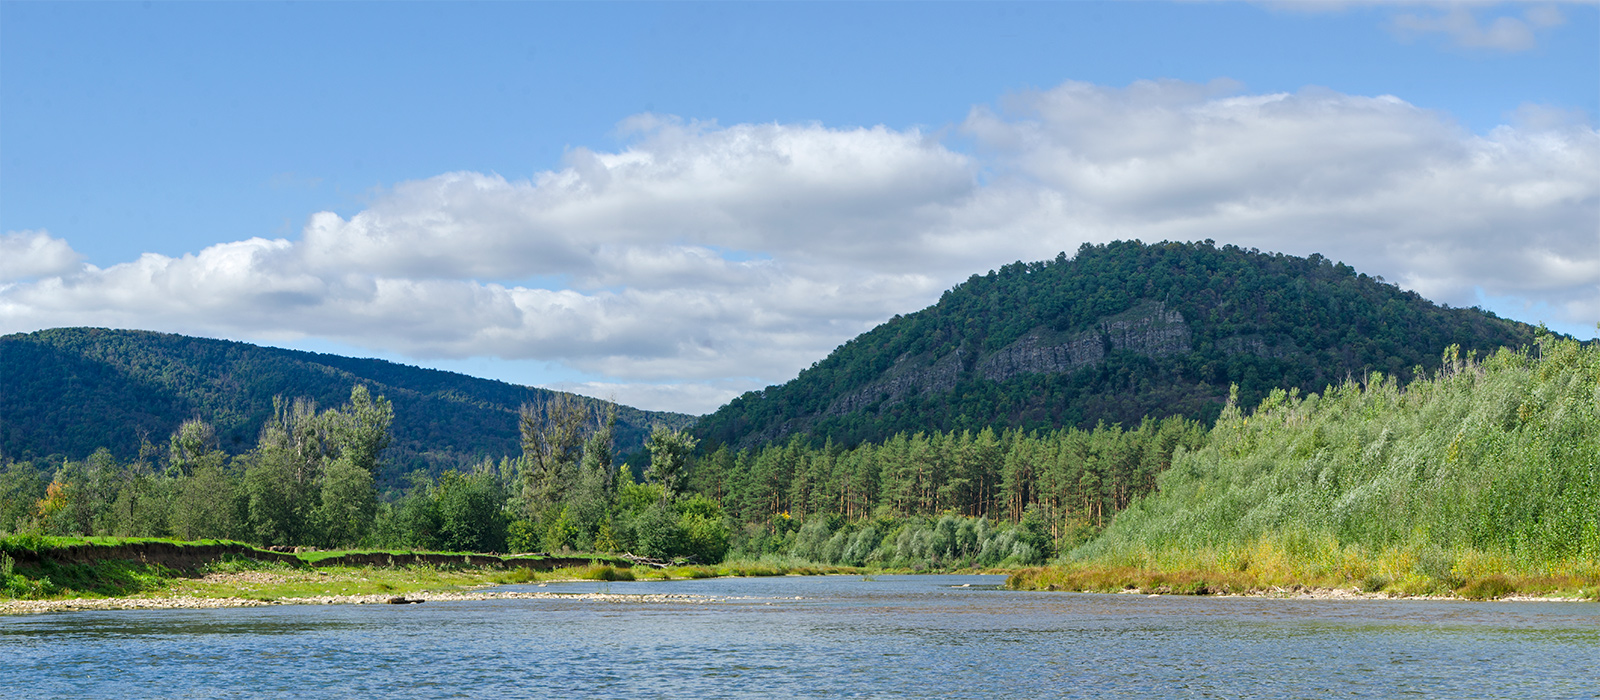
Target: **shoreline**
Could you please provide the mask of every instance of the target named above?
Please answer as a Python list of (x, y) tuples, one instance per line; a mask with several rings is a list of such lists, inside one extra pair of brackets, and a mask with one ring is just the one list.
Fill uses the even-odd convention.
[[(1137, 590), (1117, 591), (1106, 595), (1140, 595), (1148, 598), (1173, 596), (1217, 598), (1262, 598), (1292, 600), (1360, 600), (1496, 602), (1596, 602), (1587, 598), (1567, 596), (1541, 596), (1529, 594), (1512, 594), (1490, 599), (1476, 599), (1455, 595), (1420, 594), (1416, 595), (1394, 594), (1383, 592), (1365, 592), (1355, 588), (1305, 588), (1298, 590), (1291, 588), (1275, 588), (1271, 590), (1261, 590), (1236, 593), (1185, 594), (1179, 593), (1147, 593)], [(1090, 593), (1100, 592), (1084, 591)]]
[[(416, 591), (399, 595), (393, 593), (268, 597), (160, 595), (94, 598), (0, 600), (0, 616), (41, 614), (76, 611), (209, 609), (298, 605), (393, 605), (395, 599), (404, 600), (404, 604), (496, 600), (578, 600), (624, 604), (705, 604), (752, 599), (742, 597), (663, 593), (647, 594), (583, 593), (560, 593), (541, 591), (466, 590), (462, 591)], [(1581, 597), (1514, 594), (1491, 600), (1476, 600), (1459, 596), (1439, 595), (1393, 595), (1381, 592), (1370, 593), (1351, 588), (1278, 588), (1238, 593), (1193, 594), (1173, 593), (1147, 593), (1137, 590), (1111, 592), (1034, 590), (1029, 592), (1043, 595), (1055, 592), (1083, 593), (1120, 596), (1127, 595), (1149, 598), (1176, 597), (1344, 601), (1364, 600), (1494, 602), (1595, 602)]]
[(732, 597), (678, 594), (558, 593), (539, 591), (468, 591), (464, 592), (419, 592), (398, 596), (388, 594), (332, 595), (267, 599), (235, 597), (160, 596), (62, 599), (54, 600), (0, 600), (0, 616), (37, 614), (74, 611), (209, 609), (298, 605), (392, 605), (391, 600), (399, 597), (407, 604), (443, 602), (526, 599), (549, 600), (581, 600), (599, 602), (643, 604), (684, 603), (706, 604), (737, 599)]

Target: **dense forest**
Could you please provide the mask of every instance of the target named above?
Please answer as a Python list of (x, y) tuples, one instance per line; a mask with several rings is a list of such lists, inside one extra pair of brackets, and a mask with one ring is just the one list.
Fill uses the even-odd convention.
[[(302, 398), (327, 406), (342, 402), (357, 384), (388, 396), (394, 410), (395, 436), (377, 478), (386, 489), (397, 486), (401, 475), (420, 468), (436, 475), (450, 468), (465, 468), (484, 458), (519, 455), (518, 411), (525, 405), (542, 406), (563, 393), (382, 361), (270, 348), (243, 343), (148, 332), (86, 328), (61, 328), (0, 337), (0, 459), (47, 462), (84, 459), (102, 447), (118, 460), (134, 460), (192, 418), (211, 425), (219, 449), (230, 455), (240, 455), (255, 446), (261, 428), (274, 413), (274, 400)], [(638, 450), (654, 424), (680, 429), (694, 419), (681, 414), (650, 412), (617, 406), (616, 444), (624, 453)], [(600, 411), (604, 402), (580, 398)]]
[(1200, 446), (1205, 433), (1198, 423), (1175, 417), (1125, 430), (1115, 426), (1030, 433), (994, 431), (899, 434), (880, 444), (814, 447), (801, 437), (757, 450), (697, 452), (694, 437), (659, 426), (645, 443), (651, 457), (642, 482), (614, 459), (615, 409), (597, 413), (593, 404), (562, 398), (520, 413), (522, 454), (432, 476), (420, 470), (409, 475), (409, 486), (392, 499), (379, 498), (374, 477), (390, 434), (393, 406), (359, 384), (342, 407), (321, 410), (309, 399), (277, 403), (254, 448), (234, 457), (218, 449), (213, 428), (200, 420), (184, 422), (159, 452), (148, 450), (132, 462), (120, 462), (107, 450), (56, 465), (52, 473), (29, 462), (9, 462), (0, 473), (0, 530), (65, 535), (162, 536), (239, 539), (265, 546), (376, 547), (487, 551), (625, 551), (714, 562), (728, 555), (784, 554), (837, 563), (891, 562), (903, 566), (1037, 562), (1099, 530), (1115, 513), (1152, 488), (1176, 451)]
[(757, 446), (799, 433), (847, 445), (879, 441), (900, 432), (949, 430), (1091, 428), (1101, 421), (1133, 425), (1144, 417), (1183, 416), (1208, 423), (1216, 418), (1234, 384), (1240, 404), (1251, 405), (1278, 389), (1310, 393), (1377, 370), (1404, 382), (1419, 368), (1437, 369), (1440, 349), (1453, 344), (1480, 354), (1533, 343), (1534, 328), (1473, 309), (1450, 309), (1317, 255), (1303, 258), (1204, 243), (1146, 245), (1134, 241), (1082, 247), (1073, 258), (1009, 265), (952, 288), (931, 308), (896, 318), (844, 344), (790, 382), (743, 395), (696, 423), (693, 434), (710, 445)]

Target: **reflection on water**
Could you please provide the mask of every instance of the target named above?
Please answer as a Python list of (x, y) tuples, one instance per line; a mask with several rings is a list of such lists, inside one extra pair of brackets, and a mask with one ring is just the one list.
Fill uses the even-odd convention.
[(1595, 697), (1600, 684), (1600, 605), (1588, 603), (1476, 603), (1436, 601), (1317, 601), (1026, 593), (997, 590), (997, 576), (836, 576), (555, 584), (539, 589), (553, 592), (676, 593), (707, 597), (689, 602), (624, 603), (587, 600), (502, 600), (399, 606), (295, 606), (206, 610), (101, 611), (0, 618), (0, 697), (634, 697), (638, 696), (1077, 697)]

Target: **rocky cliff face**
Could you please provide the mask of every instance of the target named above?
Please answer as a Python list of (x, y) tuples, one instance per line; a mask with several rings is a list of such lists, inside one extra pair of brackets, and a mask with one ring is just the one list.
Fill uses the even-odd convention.
[[(1146, 301), (1123, 313), (1100, 319), (1093, 328), (1074, 334), (1063, 334), (1046, 327), (1033, 329), (1002, 349), (977, 357), (971, 366), (970, 376), (998, 382), (1023, 374), (1069, 372), (1101, 362), (1109, 351), (1124, 351), (1153, 356), (1177, 355), (1190, 352), (1192, 333), (1181, 313), (1166, 308), (1163, 303)], [(860, 389), (836, 398), (822, 414), (831, 416), (850, 414), (880, 401), (885, 405), (894, 404), (913, 394), (949, 392), (966, 374), (967, 343), (963, 342), (958, 348), (936, 358), (929, 356), (901, 356), (879, 379)]]
[(902, 356), (877, 380), (862, 389), (840, 396), (824, 411), (824, 415), (844, 415), (861, 409), (881, 399), (888, 403), (897, 402), (909, 394), (920, 392), (941, 392), (951, 390), (960, 378), (963, 370), (962, 358), (966, 346), (964, 342), (958, 348), (931, 362), (927, 356)]
[(1099, 333), (1092, 331), (1083, 332), (1063, 341), (1052, 341), (1049, 329), (1034, 329), (1021, 338), (977, 363), (975, 373), (982, 378), (999, 382), (1020, 374), (1066, 372), (1097, 363), (1105, 356), (1105, 344)]
[(1112, 349), (1123, 350), (1156, 357), (1190, 353), (1191, 331), (1183, 316), (1175, 310), (1168, 310), (1161, 302), (1146, 302), (1126, 312), (1100, 321), (1098, 325), (1107, 338)]

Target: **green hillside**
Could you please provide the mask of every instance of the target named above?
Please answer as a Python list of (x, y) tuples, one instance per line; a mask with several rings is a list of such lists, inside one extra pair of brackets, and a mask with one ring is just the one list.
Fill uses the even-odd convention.
[(1241, 588), (1316, 582), (1406, 593), (1462, 592), (1490, 598), (1511, 589), (1514, 575), (1532, 587), (1575, 588), (1600, 584), (1600, 347), (1547, 337), (1532, 353), (1502, 351), (1476, 362), (1449, 352), (1443, 370), (1407, 384), (1373, 374), (1364, 384), (1346, 383), (1317, 397), (1275, 393), (1249, 414), (1229, 407), (1200, 449), (1178, 454), (1154, 493), (1123, 511), (1101, 537), (1074, 552), (1072, 559), (1095, 570), (1045, 570), (1023, 579), (1031, 586), (1097, 587), (1107, 571), (1125, 571), (1112, 588), (1138, 583), (1138, 572), (1198, 572), (1213, 586), (1232, 580)]
[(844, 344), (790, 382), (743, 395), (697, 423), (694, 432), (706, 445), (760, 446), (799, 433), (845, 445), (880, 441), (899, 432), (926, 430), (1091, 428), (1101, 420), (1132, 425), (1144, 417), (1179, 415), (1208, 422), (1217, 418), (1232, 383), (1239, 386), (1239, 401), (1250, 406), (1278, 388), (1314, 392), (1375, 370), (1406, 381), (1417, 367), (1438, 368), (1440, 349), (1453, 344), (1480, 354), (1532, 344), (1535, 329), (1479, 310), (1447, 308), (1317, 255), (1301, 258), (1203, 242), (1147, 245), (1134, 241), (1082, 247), (1073, 258), (1009, 265), (952, 288), (931, 308), (896, 318)]
[[(394, 404), (393, 444), (385, 454), (386, 472), (392, 475), (419, 468), (435, 473), (490, 457), (522, 454), (516, 413), (523, 404), (544, 405), (556, 392), (388, 362), (257, 346), (251, 344), (142, 331), (83, 328), (61, 328), (0, 337), (0, 455), (15, 461), (54, 456), (80, 460), (102, 446), (124, 461), (136, 457), (144, 439), (164, 449), (168, 437), (185, 420), (197, 417), (214, 425), (221, 448), (236, 455), (254, 447), (261, 428), (273, 411), (273, 397), (310, 398), (326, 408), (344, 404), (355, 384), (366, 384), (373, 395), (384, 395)], [(653, 423), (678, 428), (693, 422), (690, 416), (619, 407), (616, 444), (622, 453), (640, 448)], [(597, 407), (605, 402), (583, 399)]]

